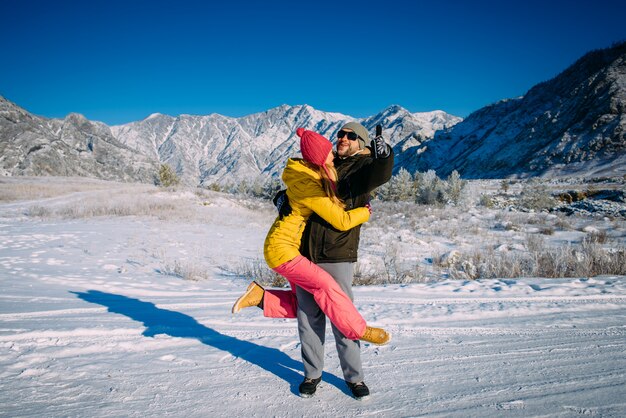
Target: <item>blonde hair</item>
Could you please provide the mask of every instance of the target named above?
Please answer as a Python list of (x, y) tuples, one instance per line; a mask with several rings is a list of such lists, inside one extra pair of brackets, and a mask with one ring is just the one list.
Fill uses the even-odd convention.
[(330, 178), (329, 179), (328, 172), (332, 172), (334, 179), (338, 179), (338, 175), (336, 170), (334, 166), (330, 166), (326, 165), (326, 170), (322, 167), (318, 166), (317, 169), (319, 174), (320, 174), (322, 186), (325, 192), (331, 200), (333, 202), (345, 210), (345, 203), (341, 200), (337, 194), (337, 181)]
[(337, 172), (334, 166), (325, 165), (325, 167), (315, 165), (305, 160), (303, 160), (306, 165), (320, 175), (321, 184), (324, 191), (333, 203), (345, 209), (345, 203), (338, 197), (336, 188), (337, 186), (336, 181), (330, 178), (328, 174), (330, 171), (335, 179), (339, 178)]

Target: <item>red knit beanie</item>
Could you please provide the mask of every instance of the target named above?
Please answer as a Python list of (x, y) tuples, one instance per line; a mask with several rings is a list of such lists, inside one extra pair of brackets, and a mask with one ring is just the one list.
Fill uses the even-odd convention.
[(332, 143), (327, 139), (321, 135), (315, 132), (307, 130), (303, 128), (299, 128), (295, 131), (300, 138), (300, 146), (302, 155), (305, 160), (317, 166), (325, 166), (325, 161), (332, 149)]

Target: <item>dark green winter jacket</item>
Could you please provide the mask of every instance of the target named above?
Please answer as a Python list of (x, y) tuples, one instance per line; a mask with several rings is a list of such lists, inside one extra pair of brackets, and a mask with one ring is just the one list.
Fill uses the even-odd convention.
[[(358, 154), (354, 156), (342, 159), (336, 157), (334, 163), (338, 173), (338, 194), (346, 205), (346, 210), (364, 206), (369, 201), (371, 192), (391, 178), (394, 161), (394, 156), (392, 151), (388, 158), (373, 159), (373, 154), (366, 155)], [(315, 263), (356, 262), (360, 235), (360, 225), (347, 231), (339, 231), (315, 214), (308, 220), (302, 239), (300, 253)]]

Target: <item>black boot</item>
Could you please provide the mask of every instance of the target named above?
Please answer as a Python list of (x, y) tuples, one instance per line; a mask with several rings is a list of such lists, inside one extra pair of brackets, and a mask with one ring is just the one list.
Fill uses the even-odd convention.
[(359, 400), (363, 400), (369, 397), (370, 394), (369, 389), (363, 381), (355, 383), (347, 382), (346, 382), (352, 393), (355, 399)]
[(303, 382), (299, 385), (299, 393), (301, 397), (306, 398), (312, 397), (315, 393), (318, 385), (321, 381), (321, 377), (313, 379), (311, 378), (305, 378)]

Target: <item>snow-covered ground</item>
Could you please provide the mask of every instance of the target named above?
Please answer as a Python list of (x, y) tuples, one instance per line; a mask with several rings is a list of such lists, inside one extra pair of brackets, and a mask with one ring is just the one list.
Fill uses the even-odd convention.
[[(17, 417), (97, 416), (102, 417), (139, 416), (231, 417), (246, 416), (451, 416), (460, 417), (597, 416), (626, 417), (626, 277), (620, 276), (562, 279), (521, 278), (467, 281), (447, 280), (401, 285), (355, 287), (356, 306), (370, 323), (387, 327), (394, 335), (388, 346), (362, 345), (362, 357), (372, 396), (364, 402), (352, 399), (343, 381), (331, 333), (327, 335), (326, 371), (315, 398), (301, 399), (296, 393), (303, 376), (295, 321), (265, 319), (257, 309), (248, 309), (235, 316), (230, 313), (231, 304), (244, 290), (248, 281), (233, 274), (241, 260), (260, 258), (263, 239), (274, 213), (269, 205), (256, 206), (225, 195), (213, 194), (200, 198), (181, 193), (167, 196), (179, 205), (189, 205), (199, 216), (166, 219), (144, 216), (63, 219), (54, 217), (34, 218), (21, 215), (30, 207), (48, 207), (85, 199), (85, 190), (63, 197), (50, 197), (35, 201), (2, 203), (0, 212), (0, 416)], [(365, 231), (362, 248), (368, 262), (373, 264), (382, 239), (430, 245), (409, 229), (388, 234), (381, 226)], [(185, 280), (174, 273), (201, 269), (204, 280)]]

